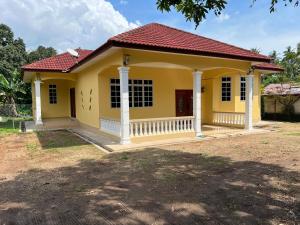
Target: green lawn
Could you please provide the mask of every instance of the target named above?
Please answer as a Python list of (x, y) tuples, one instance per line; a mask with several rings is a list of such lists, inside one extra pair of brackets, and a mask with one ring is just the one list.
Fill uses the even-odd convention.
[(8, 120), (4, 122), (0, 122), (0, 136), (5, 136), (11, 134), (18, 133), (20, 128), (20, 123), (23, 121), (30, 120), (27, 118), (8, 118)]

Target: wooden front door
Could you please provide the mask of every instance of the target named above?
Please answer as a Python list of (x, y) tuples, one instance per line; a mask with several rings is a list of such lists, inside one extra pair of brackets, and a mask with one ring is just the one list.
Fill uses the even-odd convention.
[(76, 111), (75, 96), (75, 88), (71, 88), (70, 91), (70, 103), (71, 117), (76, 118)]
[(176, 117), (185, 116), (193, 116), (193, 90), (176, 90)]

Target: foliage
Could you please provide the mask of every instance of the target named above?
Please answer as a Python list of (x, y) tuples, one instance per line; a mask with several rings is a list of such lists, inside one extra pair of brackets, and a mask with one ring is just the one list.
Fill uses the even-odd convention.
[[(22, 83), (21, 70), (21, 66), (29, 63), (56, 55), (57, 53), (55, 49), (50, 47), (39, 46), (36, 50), (26, 53), (26, 47), (22, 39), (20, 38), (15, 39), (14, 34), (10, 27), (4, 24), (0, 24), (0, 73), (4, 77), (1, 77), (1, 82), (5, 82), (4, 79), (13, 85), (19, 85)], [(22, 91), (17, 91), (17, 93), (13, 98), (15, 103), (22, 104), (31, 104), (31, 88), (29, 84), (22, 84)], [(0, 97), (0, 103), (4, 101), (8, 101), (7, 96), (5, 99), (2, 94)], [(1, 89), (2, 93), (4, 91)]]
[(172, 9), (170, 8), (173, 7), (179, 12), (183, 14), (187, 20), (188, 21), (192, 21), (196, 24), (196, 28), (198, 26), (203, 19), (205, 19), (209, 11), (213, 11), (216, 15), (220, 15), (222, 10), (224, 9), (228, 1), (224, 0), (157, 0), (157, 6), (159, 10), (168, 12)]
[(7, 105), (7, 110), (6, 114), (9, 116), (18, 116), (18, 114), (16, 108), (16, 101), (19, 97), (19, 93), (25, 94), (25, 86), (23, 82), (19, 77), (19, 73), (16, 71), (13, 73), (7, 79), (4, 75), (0, 74), (0, 94), (1, 102)]
[(22, 65), (26, 63), (26, 50), (25, 45), (22, 39), (20, 38), (15, 39), (12, 31), (7, 25), (1, 24), (0, 25), (0, 74), (3, 74), (5, 78), (9, 78), (10, 74), (11, 74), (17, 70), (19, 72)]
[[(157, 0), (156, 2), (158, 10), (163, 11), (170, 12), (172, 7), (177, 11), (183, 14), (187, 21), (193, 21), (198, 28), (200, 22), (204, 20), (209, 12), (214, 12), (215, 15), (220, 15), (225, 8), (227, 4), (228, 0)], [(285, 5), (292, 4), (296, 6), (300, 5), (299, 4), (299, 0), (271, 0), (270, 13), (274, 12), (276, 6), (279, 2), (283, 2)], [(252, 0), (253, 3), (257, 0)]]
[(279, 57), (277, 52), (273, 51), (269, 56), (273, 59), (274, 63), (280, 65), (284, 68), (284, 71), (280, 73), (266, 76), (263, 80), (263, 86), (267, 86), (268, 84), (275, 83), (296, 83), (300, 81), (300, 42), (297, 47), (297, 49), (293, 49), (289, 46), (283, 53), (283, 54), (282, 58)]
[(49, 57), (54, 56), (57, 54), (56, 50), (54, 48), (50, 47), (39, 46), (36, 50), (29, 52), (27, 58), (27, 62), (28, 64), (36, 61), (44, 59)]
[(28, 118), (24, 118), (20, 117), (18, 118), (5, 118), (7, 119), (4, 123), (4, 121), (1, 122), (0, 120), (0, 138), (1, 136), (5, 136), (7, 135), (19, 133), (20, 124), (23, 122), (30, 120)]
[(261, 50), (257, 48), (252, 48), (249, 50), (255, 53), (260, 54)]

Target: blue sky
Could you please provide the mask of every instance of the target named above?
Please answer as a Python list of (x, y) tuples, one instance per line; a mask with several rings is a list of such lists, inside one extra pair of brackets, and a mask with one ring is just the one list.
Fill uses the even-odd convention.
[(196, 30), (194, 24), (190, 22), (186, 22), (184, 17), (174, 11), (170, 13), (162, 13), (156, 9), (156, 0), (66, 0), (62, 1), (58, 0), (1, 0), (0, 5), (2, 11), (0, 15), (0, 23), (5, 23), (11, 26), (17, 36), (21, 36), (29, 49), (34, 49), (39, 45), (52, 46), (56, 48), (61, 52), (69, 48), (74, 48), (79, 47), (93, 49), (97, 47), (105, 41), (111, 36), (135, 27), (152, 22), (158, 22), (242, 47), (247, 49), (257, 47), (265, 54), (269, 54), (273, 49), (282, 52), (287, 46), (291, 46), (295, 48), (297, 43), (300, 42), (300, 7), (296, 8), (292, 6), (285, 7), (279, 4), (275, 13), (269, 14), (269, 0), (257, 0), (253, 7), (250, 7), (252, 0), (229, 0), (226, 8), (220, 17), (217, 17), (213, 14), (209, 14)]

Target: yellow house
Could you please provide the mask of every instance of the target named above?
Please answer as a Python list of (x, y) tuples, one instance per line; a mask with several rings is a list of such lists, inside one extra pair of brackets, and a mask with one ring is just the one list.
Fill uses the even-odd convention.
[(98, 129), (106, 133), (119, 137), (121, 144), (127, 144), (136, 139), (147, 136), (156, 136), (170, 134), (194, 133), (198, 137), (202, 135), (201, 124), (214, 124), (245, 127), (252, 130), (253, 123), (260, 122), (260, 82), (262, 74), (282, 70), (277, 66), (272, 64), (269, 57), (217, 41), (159, 24), (152, 23), (113, 37), (94, 51), (77, 49), (49, 58), (41, 60), (23, 67), (24, 81), (32, 83), (33, 113), (36, 125), (42, 125), (44, 120), (51, 118), (71, 117), (76, 119), (80, 124)]

